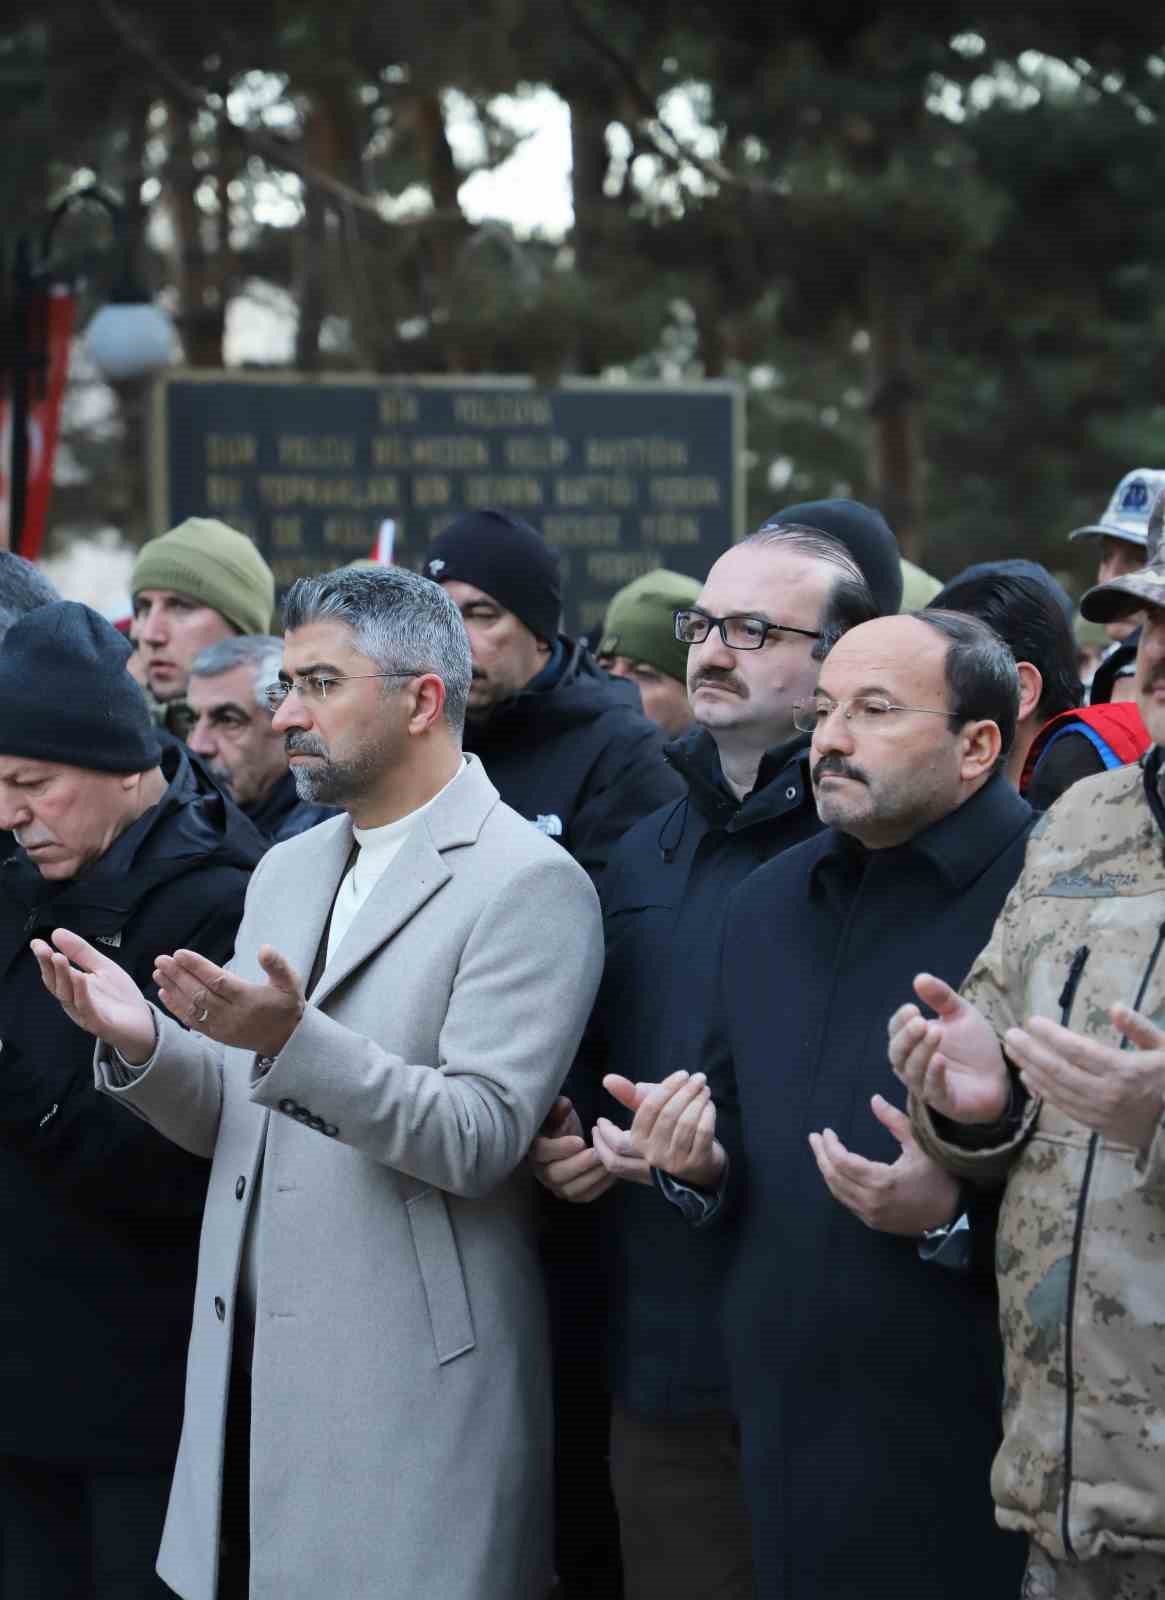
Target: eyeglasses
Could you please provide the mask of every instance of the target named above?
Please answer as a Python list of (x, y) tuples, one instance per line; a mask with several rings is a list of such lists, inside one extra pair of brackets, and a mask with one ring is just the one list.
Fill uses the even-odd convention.
[(383, 672), (371, 674), (329, 675), (314, 673), (296, 675), (293, 680), (280, 679), (261, 690), (261, 697), (273, 711), (281, 706), (294, 690), (304, 701), (325, 702), (330, 691), (347, 682), (380, 678), (398, 678), (405, 679), (418, 676), (417, 671), (404, 672)]
[(894, 725), (901, 713), (914, 713), (938, 716), (958, 721), (962, 720), (957, 714), (935, 709), (898, 705), (878, 696), (859, 695), (839, 702), (823, 699), (807, 702), (796, 702), (793, 706), (793, 721), (798, 730), (813, 733), (826, 724), (835, 712), (840, 712), (846, 722), (864, 730), (879, 728), (883, 730)]
[(817, 639), (821, 637), (820, 632), (767, 621), (762, 617), (750, 615), (735, 615), (721, 618), (715, 617), (698, 610), (677, 610), (674, 614), (674, 628), (677, 641), (690, 645), (704, 642), (713, 628), (717, 629), (725, 647), (736, 650), (762, 649), (770, 633), (787, 633)]

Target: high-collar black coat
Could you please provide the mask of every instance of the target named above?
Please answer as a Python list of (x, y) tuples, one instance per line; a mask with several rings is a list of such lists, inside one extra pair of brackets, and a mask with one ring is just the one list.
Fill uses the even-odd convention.
[[(697, 1069), (706, 1013), (718, 979), (719, 933), (730, 893), (758, 866), (821, 830), (808, 778), (808, 740), (802, 736), (767, 753), (753, 791), (741, 802), (723, 781), (715, 742), (702, 728), (667, 746), (666, 757), (689, 787), (683, 799), (644, 818), (613, 851), (601, 890), (607, 951), (604, 974), (586, 1052), (596, 1093), (588, 1109), (625, 1124), (630, 1119), (597, 1085), (604, 1071), (641, 1081), (659, 1081), (678, 1068)], [(692, 1232), (680, 1214), (649, 1189), (621, 1183), (595, 1208), (609, 1289), (608, 1321), (612, 1392), (624, 1409), (663, 1419), (728, 1408), (727, 1383), (716, 1328), (726, 1254), (722, 1237)]]
[(904, 1097), (887, 1064), (886, 1023), (922, 969), (958, 984), (983, 944), (1020, 868), (1032, 813), (999, 776), (957, 810), (903, 846), (871, 853), (830, 829), (758, 870), (732, 895), (726, 923), (718, 1000), (705, 1054), (732, 1163), (724, 1238), (736, 1240), (725, 1303), (725, 1345), (743, 1436), (746, 1488), (753, 1519), (757, 1600), (936, 1600), (975, 1600), (1018, 1593), (1022, 1543), (995, 1530), (988, 1471), (999, 1438), (1002, 1367), (990, 1268), (961, 1275), (920, 1260), (915, 1239), (872, 1232), (830, 1196), (807, 1143), (808, 1133), (831, 1126), (848, 1148), (874, 1160), (893, 1162), (899, 1149), (869, 1110), (874, 1091), (900, 1105)]
[(176, 1147), (94, 1087), (93, 1039), (73, 1024), (44, 988), (28, 940), (64, 926), (103, 948), (153, 998), (154, 957), (188, 946), (221, 963), (231, 955), (249, 873), (264, 851), (264, 840), (174, 743), (162, 755), (168, 787), (162, 799), (119, 836), (100, 860), (66, 883), (47, 882), (20, 850), (0, 870), (0, 1454), (140, 1470), (169, 1465), (177, 1446), (201, 1213), (209, 1165)]

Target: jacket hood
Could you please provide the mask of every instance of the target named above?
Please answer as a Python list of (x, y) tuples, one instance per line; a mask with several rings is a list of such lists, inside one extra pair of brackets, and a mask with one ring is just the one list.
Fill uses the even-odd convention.
[(480, 754), (495, 745), (510, 747), (532, 745), (573, 726), (590, 723), (611, 709), (630, 709), (643, 714), (639, 694), (633, 683), (606, 675), (582, 643), (559, 635), (565, 661), (555, 684), (544, 689), (527, 688), (495, 706), (488, 718), (480, 722), (466, 722), (465, 749)]
[(31, 910), (44, 906), (86, 908), (118, 928), (136, 905), (161, 884), (209, 866), (231, 866), (250, 872), (268, 847), (258, 832), (175, 740), (165, 742), (160, 765), (168, 786), (161, 799), (118, 836), (105, 854), (75, 878), (61, 882), (46, 880), (20, 849), (3, 864), (3, 884)]

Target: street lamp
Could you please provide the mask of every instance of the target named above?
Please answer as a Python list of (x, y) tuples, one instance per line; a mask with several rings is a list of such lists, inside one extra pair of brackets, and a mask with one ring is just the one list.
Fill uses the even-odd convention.
[[(57, 229), (67, 213), (82, 202), (100, 206), (112, 221), (119, 260), (110, 300), (93, 316), (84, 338), (88, 353), (102, 376), (112, 382), (138, 381), (167, 366), (174, 355), (175, 331), (167, 315), (151, 302), (134, 269), (134, 240), (125, 208), (97, 184), (93, 184), (67, 195), (48, 215), (35, 257), (29, 237), (20, 238), (15, 251), (6, 360), (9, 380), (9, 425), (11, 449), (9, 479), (9, 547), (17, 553), (36, 554), (29, 544), (39, 544), (39, 530), (30, 542), (26, 525), (29, 491), (30, 432), (34, 405), (47, 393), (51, 362), (49, 326), (53, 296), (71, 288), (81, 271), (53, 263), (52, 252)], [(56, 416), (41, 432), (40, 449), (51, 454)], [(44, 467), (51, 472), (51, 458)]]

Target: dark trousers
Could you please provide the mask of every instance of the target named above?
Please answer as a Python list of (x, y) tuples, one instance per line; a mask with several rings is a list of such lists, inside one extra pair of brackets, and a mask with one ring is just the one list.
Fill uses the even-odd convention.
[(173, 1593), (154, 1572), (170, 1486), (171, 1470), (142, 1472), (96, 1470), (85, 1466), (65, 1466), (13, 1457), (0, 1457), (0, 1600), (163, 1600)]
[(662, 1420), (637, 1416), (615, 1407), (611, 1426), (611, 1472), (619, 1519), (625, 1600), (750, 1600), (752, 1589), (750, 1530), (741, 1481), (739, 1434), (734, 1418), (726, 1414)]
[(609, 1402), (605, 1366), (606, 1333), (603, 1282), (596, 1255), (595, 1221), (590, 1208), (572, 1206), (549, 1200), (543, 1244), (543, 1265), (550, 1315), (555, 1428), (555, 1562), (558, 1581), (554, 1600), (622, 1600), (618, 1525), (609, 1477)]
[(249, 1581), (250, 1511), (249, 1489), (251, 1414), (251, 1375), (236, 1353), (229, 1390), (224, 1460), (218, 1600), (248, 1600)]

